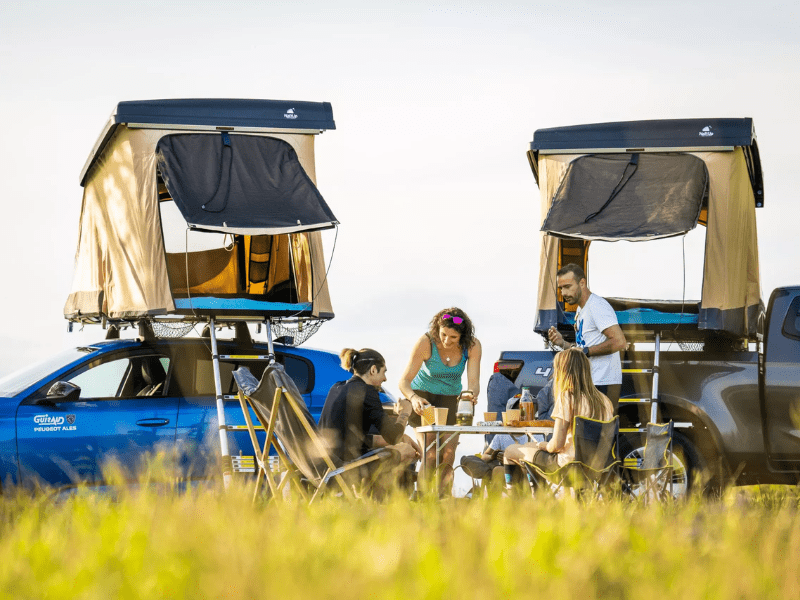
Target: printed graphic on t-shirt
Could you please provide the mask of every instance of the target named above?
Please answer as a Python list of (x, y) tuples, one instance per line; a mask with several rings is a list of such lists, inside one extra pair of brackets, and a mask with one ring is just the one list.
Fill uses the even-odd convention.
[(583, 337), (583, 326), (584, 320), (579, 318), (577, 322), (578, 326), (576, 334), (576, 342), (579, 347), (585, 347), (585, 341)]

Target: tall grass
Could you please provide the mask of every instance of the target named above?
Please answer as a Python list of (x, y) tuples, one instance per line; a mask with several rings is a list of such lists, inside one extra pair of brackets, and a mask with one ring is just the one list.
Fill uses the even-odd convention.
[(366, 500), (349, 502), (332, 497), (310, 507), (296, 502), (252, 503), (248, 492), (240, 487), (226, 493), (209, 486), (178, 493), (168, 485), (146, 486), (112, 495), (81, 491), (65, 499), (14, 494), (0, 498), (0, 593), (7, 598), (148, 598), (248, 599), (255, 598), (473, 598), (490, 599), (540, 597), (581, 598), (797, 598), (800, 591), (800, 525), (797, 494), (778, 489), (760, 489), (747, 493), (734, 490), (717, 502), (694, 498), (682, 504), (644, 507), (618, 501), (581, 503), (570, 499), (531, 498), (408, 502), (399, 496), (383, 503)]

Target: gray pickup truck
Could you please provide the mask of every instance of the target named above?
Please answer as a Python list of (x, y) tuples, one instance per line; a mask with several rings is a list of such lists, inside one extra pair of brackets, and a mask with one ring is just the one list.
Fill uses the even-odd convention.
[[(694, 485), (716, 488), (727, 484), (790, 483), (800, 482), (800, 286), (775, 289), (766, 308), (761, 302), (755, 212), (764, 206), (763, 181), (752, 119), (692, 119), (609, 123), (536, 130), (528, 157), (540, 190), (543, 238), (535, 331), (545, 339), (548, 328), (554, 326), (572, 341), (575, 307), (565, 303), (556, 286), (556, 270), (568, 263), (577, 263), (589, 274), (589, 247), (592, 242), (624, 240), (638, 242), (683, 234), (700, 224), (707, 228), (701, 301), (609, 299), (629, 343), (622, 355), (623, 381), (619, 407), (622, 457), (639, 457), (644, 442), (640, 430), (648, 421), (675, 422), (676, 495), (684, 494)], [(524, 386), (536, 393), (550, 378), (555, 347), (540, 351), (502, 351), (487, 391), (490, 410), (502, 410), (510, 395)]]

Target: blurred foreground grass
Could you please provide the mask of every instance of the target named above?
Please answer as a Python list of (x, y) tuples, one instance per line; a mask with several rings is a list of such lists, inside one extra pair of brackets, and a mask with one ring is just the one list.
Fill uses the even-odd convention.
[(57, 501), (45, 496), (6, 495), (0, 499), (0, 594), (5, 598), (196, 598), (200, 599), (309, 598), (470, 598), (493, 599), (537, 597), (581, 598), (797, 598), (800, 592), (800, 528), (797, 491), (792, 488), (733, 489), (722, 500), (708, 501), (696, 498), (677, 505), (642, 507), (619, 502), (583, 504), (574, 501), (530, 498), (409, 502), (399, 497), (383, 504), (370, 501), (347, 502), (331, 498), (309, 507), (294, 503), (253, 504), (241, 488), (225, 494), (214, 488), (198, 488), (182, 493), (144, 486), (142, 490), (111, 496), (84, 491)]

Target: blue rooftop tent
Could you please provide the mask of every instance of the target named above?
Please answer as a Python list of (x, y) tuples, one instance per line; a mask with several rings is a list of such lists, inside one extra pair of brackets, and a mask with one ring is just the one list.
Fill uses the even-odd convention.
[(82, 171), (80, 181), (84, 189), (73, 284), (63, 312), (70, 323), (148, 324), (167, 327), (207, 321), (210, 329), (225, 484), (230, 483), (230, 466), (222, 392), (215, 329), (220, 322), (266, 321), (270, 361), (274, 361), (272, 327), (289, 322), (305, 337), (334, 315), (329, 296), (320, 231), (339, 224), (315, 185), (314, 136), (335, 127), (330, 104), (293, 101), (213, 99), (120, 101), (103, 130)]

